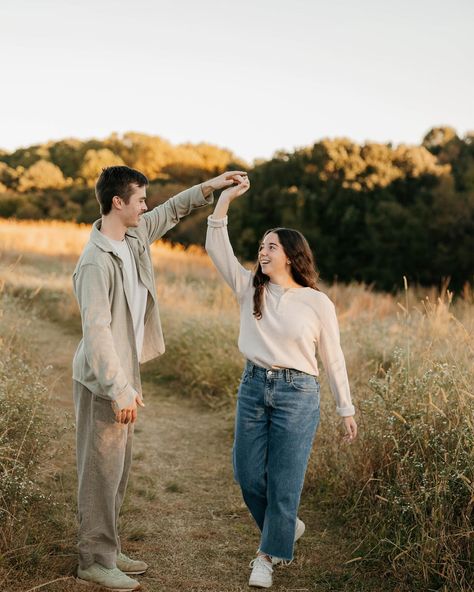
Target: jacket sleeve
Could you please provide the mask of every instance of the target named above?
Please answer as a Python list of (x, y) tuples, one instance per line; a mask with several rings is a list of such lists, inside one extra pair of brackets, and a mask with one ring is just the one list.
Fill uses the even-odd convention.
[(336, 411), (339, 416), (351, 416), (355, 414), (355, 409), (352, 403), (344, 355), (340, 343), (340, 333), (334, 305), (326, 295), (320, 293), (320, 311), (319, 316), (321, 324), (321, 328), (319, 337), (318, 350), (324, 367), (328, 376), (329, 384), (336, 403)]
[(249, 285), (252, 277), (252, 273), (241, 265), (235, 256), (228, 236), (227, 227), (228, 216), (220, 219), (215, 219), (209, 215), (205, 248), (217, 269), (225, 281), (231, 288), (238, 297)]
[(193, 209), (212, 204), (213, 200), (212, 192), (208, 197), (204, 197), (201, 190), (201, 185), (197, 185), (172, 197), (162, 204), (147, 212), (142, 216), (146, 223), (146, 230), (150, 244), (164, 235), (169, 230), (177, 224), (181, 218), (189, 214)]
[(81, 313), (84, 347), (84, 351), (87, 361), (101, 388), (104, 396), (110, 399), (119, 410), (129, 406), (134, 402), (137, 393), (128, 381), (115, 348), (111, 328), (111, 312), (109, 298), (109, 289), (108, 272), (96, 264), (89, 263), (82, 266), (74, 276), (74, 286)]

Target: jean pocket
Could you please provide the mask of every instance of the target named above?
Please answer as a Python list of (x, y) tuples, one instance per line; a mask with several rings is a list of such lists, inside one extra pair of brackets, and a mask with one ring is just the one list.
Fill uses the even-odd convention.
[(249, 372), (246, 367), (243, 371), (240, 382), (242, 384), (244, 384), (248, 382), (250, 377), (250, 372)]
[(319, 383), (315, 377), (311, 375), (303, 374), (295, 374), (291, 376), (290, 384), (298, 391), (302, 391), (310, 393), (314, 392), (318, 392), (319, 388)]

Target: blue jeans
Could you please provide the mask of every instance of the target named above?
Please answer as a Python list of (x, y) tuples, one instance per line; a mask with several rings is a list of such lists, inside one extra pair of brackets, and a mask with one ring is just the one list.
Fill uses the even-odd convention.
[(260, 550), (269, 555), (289, 560), (293, 558), (294, 538), (297, 514), (308, 461), (319, 420), (320, 412), (319, 382), (316, 377), (291, 369), (267, 370), (247, 361), (242, 377), (238, 393), (233, 456), (235, 478), (241, 488), (244, 500), (261, 532)]

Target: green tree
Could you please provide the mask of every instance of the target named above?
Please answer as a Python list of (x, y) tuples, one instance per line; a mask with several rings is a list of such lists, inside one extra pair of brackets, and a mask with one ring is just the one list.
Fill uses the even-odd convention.
[(12, 190), (16, 188), (17, 182), (19, 176), (19, 172), (17, 170), (10, 167), (4, 162), (0, 161), (0, 183), (3, 188), (3, 192), (7, 190)]
[(442, 147), (458, 137), (454, 128), (447, 126), (433, 127), (423, 138), (422, 145), (431, 152), (437, 154)]
[(69, 138), (60, 141), (48, 143), (49, 158), (51, 162), (60, 168), (66, 177), (76, 178), (79, 174), (79, 170), (82, 163), (85, 151), (84, 142), (73, 138)]
[(65, 179), (60, 168), (48, 161), (41, 159), (26, 169), (20, 176), (18, 184), (18, 191), (23, 193), (35, 189), (62, 189), (71, 183), (71, 180)]
[(169, 142), (157, 136), (151, 136), (134, 132), (129, 132), (123, 135), (122, 144), (122, 151), (120, 154), (126, 164), (141, 171), (151, 180), (159, 178), (162, 173), (164, 167), (173, 160), (173, 147)]
[(84, 159), (79, 171), (79, 176), (85, 181), (88, 186), (94, 186), (97, 179), (103, 168), (111, 166), (117, 166), (124, 165), (124, 161), (110, 150), (106, 148), (97, 150), (89, 149), (85, 154)]

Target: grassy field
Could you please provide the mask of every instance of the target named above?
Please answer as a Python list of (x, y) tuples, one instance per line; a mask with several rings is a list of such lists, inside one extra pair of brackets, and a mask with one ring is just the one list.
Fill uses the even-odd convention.
[[(443, 291), (407, 288), (396, 295), (374, 293), (368, 288), (357, 284), (321, 286), (336, 304), (360, 431), (359, 440), (352, 446), (343, 446), (333, 399), (322, 376), (322, 419), (307, 477), (305, 499), (323, 509), (327, 527), (340, 539), (359, 578), (358, 588), (353, 579), (326, 584), (313, 578), (321, 590), (372, 590), (373, 574), (383, 574), (391, 590), (473, 590), (474, 560), (472, 518), (474, 503), (474, 304), (470, 288), (458, 295)], [(43, 476), (54, 473), (58, 462), (51, 441), (60, 442), (60, 435), (53, 435), (58, 423), (44, 408), (46, 377), (38, 353), (29, 356), (28, 343), (22, 342), (23, 322), (30, 320), (30, 332), (35, 332), (35, 317), (53, 321), (64, 333), (78, 338), (81, 324), (71, 288), (71, 273), (90, 231), (88, 227), (62, 223), (36, 223), (0, 221), (1, 356), (0, 375), (2, 413), (0, 417), (1, 509), (6, 526), (2, 529), (0, 571), (16, 569), (12, 548), (27, 546), (32, 535), (28, 516), (39, 516), (43, 507), (54, 502), (63, 510), (47, 519), (61, 523), (66, 513), (69, 529), (74, 524), (71, 489), (64, 485), (59, 492)], [(199, 249), (184, 250), (160, 242), (152, 247), (167, 350), (163, 357), (144, 366), (143, 375), (149, 387), (165, 390), (175, 399), (185, 398), (205, 404), (217, 416), (226, 415), (230, 434), (232, 403), (243, 362), (237, 349), (238, 311), (232, 295), (217, 275), (205, 254)], [(28, 565), (42, 561), (38, 553), (21, 555)], [(220, 445), (230, 446), (228, 433)]]

